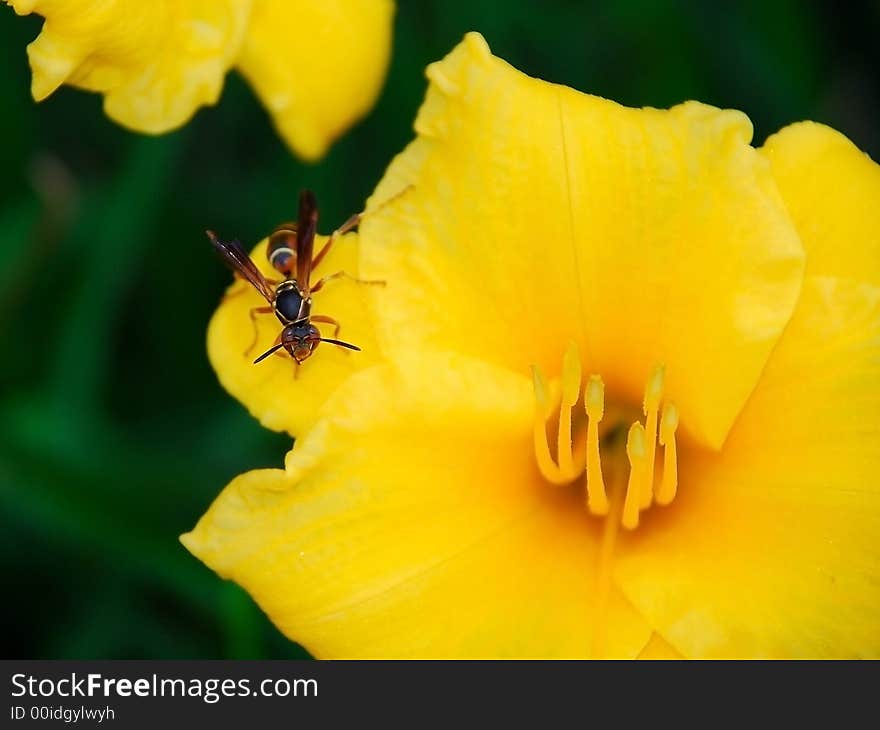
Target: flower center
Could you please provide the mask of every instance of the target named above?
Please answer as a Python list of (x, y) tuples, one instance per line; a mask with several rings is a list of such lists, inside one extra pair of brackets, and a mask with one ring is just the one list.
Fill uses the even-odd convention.
[[(586, 503), (589, 511), (598, 516), (609, 515), (610, 507), (602, 465), (602, 447), (606, 446), (606, 455), (615, 460), (613, 468), (624, 468), (624, 450), (614, 435), (625, 422), (619, 417), (605, 420), (605, 402), (604, 383), (599, 375), (592, 374), (585, 383), (583, 401), (586, 425), (583, 429), (583, 417), (573, 419), (573, 413), (581, 395), (582, 381), (580, 356), (576, 346), (570, 345), (564, 356), (561, 383), (549, 384), (539, 369), (533, 365), (533, 376), (536, 406), (534, 426), (534, 446), (538, 467), (545, 479), (552, 484), (569, 484), (585, 474)], [(635, 529), (639, 523), (639, 514), (655, 501), (662, 506), (674, 500), (677, 488), (677, 459), (675, 435), (678, 424), (678, 410), (672, 402), (663, 403), (664, 366), (657, 366), (648, 378), (642, 408), (644, 423), (637, 419), (630, 424), (625, 444), (625, 456), (628, 463), (628, 478), (620, 517), (621, 523), (626, 529)], [(558, 407), (557, 457), (552, 459), (547, 432)], [(659, 480), (655, 473), (658, 440), (663, 449), (663, 462)]]

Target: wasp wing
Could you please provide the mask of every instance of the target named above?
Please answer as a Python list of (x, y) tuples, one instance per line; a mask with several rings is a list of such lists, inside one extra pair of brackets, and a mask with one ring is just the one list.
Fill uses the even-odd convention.
[(309, 279), (311, 272), (314, 244), (318, 217), (317, 203), (314, 194), (308, 190), (304, 190), (300, 193), (297, 232), (297, 273), (296, 280), (301, 291), (307, 295), (310, 287)]
[(236, 239), (230, 242), (220, 241), (212, 231), (206, 231), (208, 237), (215, 249), (228, 267), (248, 281), (270, 304), (274, 301), (274, 293), (271, 286), (248, 254)]

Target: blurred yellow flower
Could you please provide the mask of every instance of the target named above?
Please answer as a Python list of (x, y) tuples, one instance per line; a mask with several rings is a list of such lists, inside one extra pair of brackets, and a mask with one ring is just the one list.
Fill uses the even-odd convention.
[(227, 70), (236, 66), (248, 80), (270, 113), (281, 136), (295, 153), (308, 160), (318, 159), (338, 136), (373, 107), (389, 62), (393, 0), (325, 0), (321, 2), (264, 0), (157, 0), (148, 3), (135, 0), (5, 0), (19, 15), (38, 13), (46, 18), (41, 35), (28, 47), (34, 99), (42, 101), (64, 83), (104, 94), (105, 113), (123, 126), (142, 132), (159, 134), (183, 125), (200, 106), (217, 103)]
[[(758, 150), (750, 146), (752, 128), (745, 115), (690, 102), (668, 110), (634, 109), (528, 77), (491, 55), (481, 36), (471, 33), (446, 59), (429, 67), (430, 89), (416, 122), (417, 138), (391, 165), (373, 197), (359, 237), (345, 243), (362, 276), (387, 280), (383, 290), (352, 287), (334, 294), (354, 326), (374, 328), (375, 351), (343, 368), (330, 348), (321, 349), (304, 367), (311, 381), (292, 381), (291, 364), (279, 361), (246, 382), (238, 327), (247, 332), (247, 302), (227, 299), (210, 327), (209, 344), (220, 379), (268, 425), (300, 435), (282, 470), (251, 471), (232, 481), (183, 543), (212, 569), (244, 586), (282, 631), (321, 657), (766, 657), (879, 656), (880, 646), (880, 169), (845, 138), (821, 124), (803, 123), (783, 129)], [(379, 204), (410, 184), (413, 189), (382, 208)]]

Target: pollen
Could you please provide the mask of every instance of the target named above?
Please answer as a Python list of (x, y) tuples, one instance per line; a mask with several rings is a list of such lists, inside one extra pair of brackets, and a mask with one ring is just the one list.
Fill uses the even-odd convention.
[[(678, 487), (676, 433), (679, 421), (678, 410), (672, 402), (664, 401), (665, 367), (659, 364), (648, 374), (641, 409), (644, 419), (626, 423), (621, 417), (606, 419), (606, 387), (600, 374), (591, 374), (583, 381), (581, 358), (577, 346), (571, 343), (564, 353), (559, 378), (549, 381), (537, 366), (532, 367), (535, 404), (533, 437), (537, 466), (543, 478), (553, 485), (570, 485), (582, 479), (586, 508), (591, 514), (604, 517), (610, 515), (627, 529), (635, 529), (640, 523), (640, 513), (655, 503), (666, 506), (674, 500)], [(634, 407), (627, 411), (626, 403), (616, 401), (612, 396), (612, 413), (639, 413)], [(555, 429), (555, 448), (551, 448), (550, 434)], [(605, 484), (619, 485), (609, 495)], [(658, 443), (662, 450), (662, 467), (658, 469), (659, 454)], [(576, 409), (583, 391), (583, 411)]]

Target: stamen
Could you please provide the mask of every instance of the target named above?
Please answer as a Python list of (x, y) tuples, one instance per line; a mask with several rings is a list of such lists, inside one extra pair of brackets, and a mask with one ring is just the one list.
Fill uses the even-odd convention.
[(666, 505), (672, 502), (675, 497), (677, 489), (677, 456), (675, 434), (678, 424), (678, 414), (676, 406), (671, 403), (665, 403), (663, 410), (660, 425), (660, 434), (659, 438), (660, 444), (664, 446), (664, 458), (662, 479), (656, 494), (656, 501), (661, 505)]
[(634, 529), (638, 526), (640, 499), (645, 472), (646, 449), (645, 438), (645, 429), (640, 422), (636, 421), (630, 428), (627, 439), (626, 451), (630, 466), (630, 470), (622, 517), (622, 525), (628, 529)]
[(552, 458), (550, 452), (546, 429), (547, 424), (555, 408), (554, 400), (551, 396), (549, 387), (542, 373), (536, 366), (532, 366), (536, 408), (533, 429), (533, 440), (537, 463), (542, 476), (552, 484), (565, 484), (572, 480), (572, 476), (562, 472)]
[(537, 367), (533, 365), (532, 370), (536, 409), (535, 413), (533, 433), (534, 446), (538, 467), (545, 479), (554, 483), (558, 477), (558, 469), (551, 457), (546, 432), (546, 424), (552, 414), (552, 406), (546, 382), (543, 375)]
[[(537, 366), (532, 366), (535, 406), (533, 440), (538, 469), (547, 482), (557, 485), (571, 484), (585, 471), (586, 506), (592, 515), (605, 516), (627, 529), (635, 529), (640, 524), (640, 513), (655, 501), (661, 505), (669, 504), (676, 497), (678, 478), (675, 434), (679, 420), (677, 408), (671, 403), (663, 403), (665, 370), (663, 365), (655, 366), (646, 384), (643, 402), (644, 422), (636, 421), (629, 428), (625, 450), (629, 465), (625, 496), (622, 491), (617, 502), (607, 492), (603, 473), (599, 425), (605, 416), (605, 394), (603, 378), (594, 373), (584, 384), (584, 407), (586, 415), (586, 441), (583, 460), (580, 449), (574, 449), (572, 410), (580, 399), (582, 370), (578, 347), (572, 342), (565, 351), (560, 378), (548, 382)], [(610, 468), (622, 480), (623, 468), (620, 441), (614, 438), (617, 422), (610, 424), (607, 447), (612, 450)], [(551, 451), (547, 430), (558, 408), (556, 454)], [(661, 478), (655, 481), (658, 436), (664, 451)]]
[(578, 400), (580, 394), (581, 368), (579, 353), (576, 345), (572, 342), (567, 349), (563, 358), (561, 406), (558, 427), (558, 462), (559, 470), (564, 474), (573, 474), (571, 415), (571, 410)]
[(645, 509), (650, 506), (653, 495), (653, 487), (657, 432), (658, 410), (663, 391), (665, 367), (661, 365), (655, 368), (648, 381), (643, 402), (643, 409), (646, 419), (645, 423), (646, 455), (644, 466), (644, 474), (641, 481), (640, 509)]
[(587, 383), (585, 395), (585, 407), (588, 418), (586, 453), (586, 486), (588, 498), (587, 502), (589, 511), (596, 515), (606, 515), (610, 509), (602, 473), (599, 446), (598, 426), (604, 415), (604, 384), (600, 376), (592, 375)]

